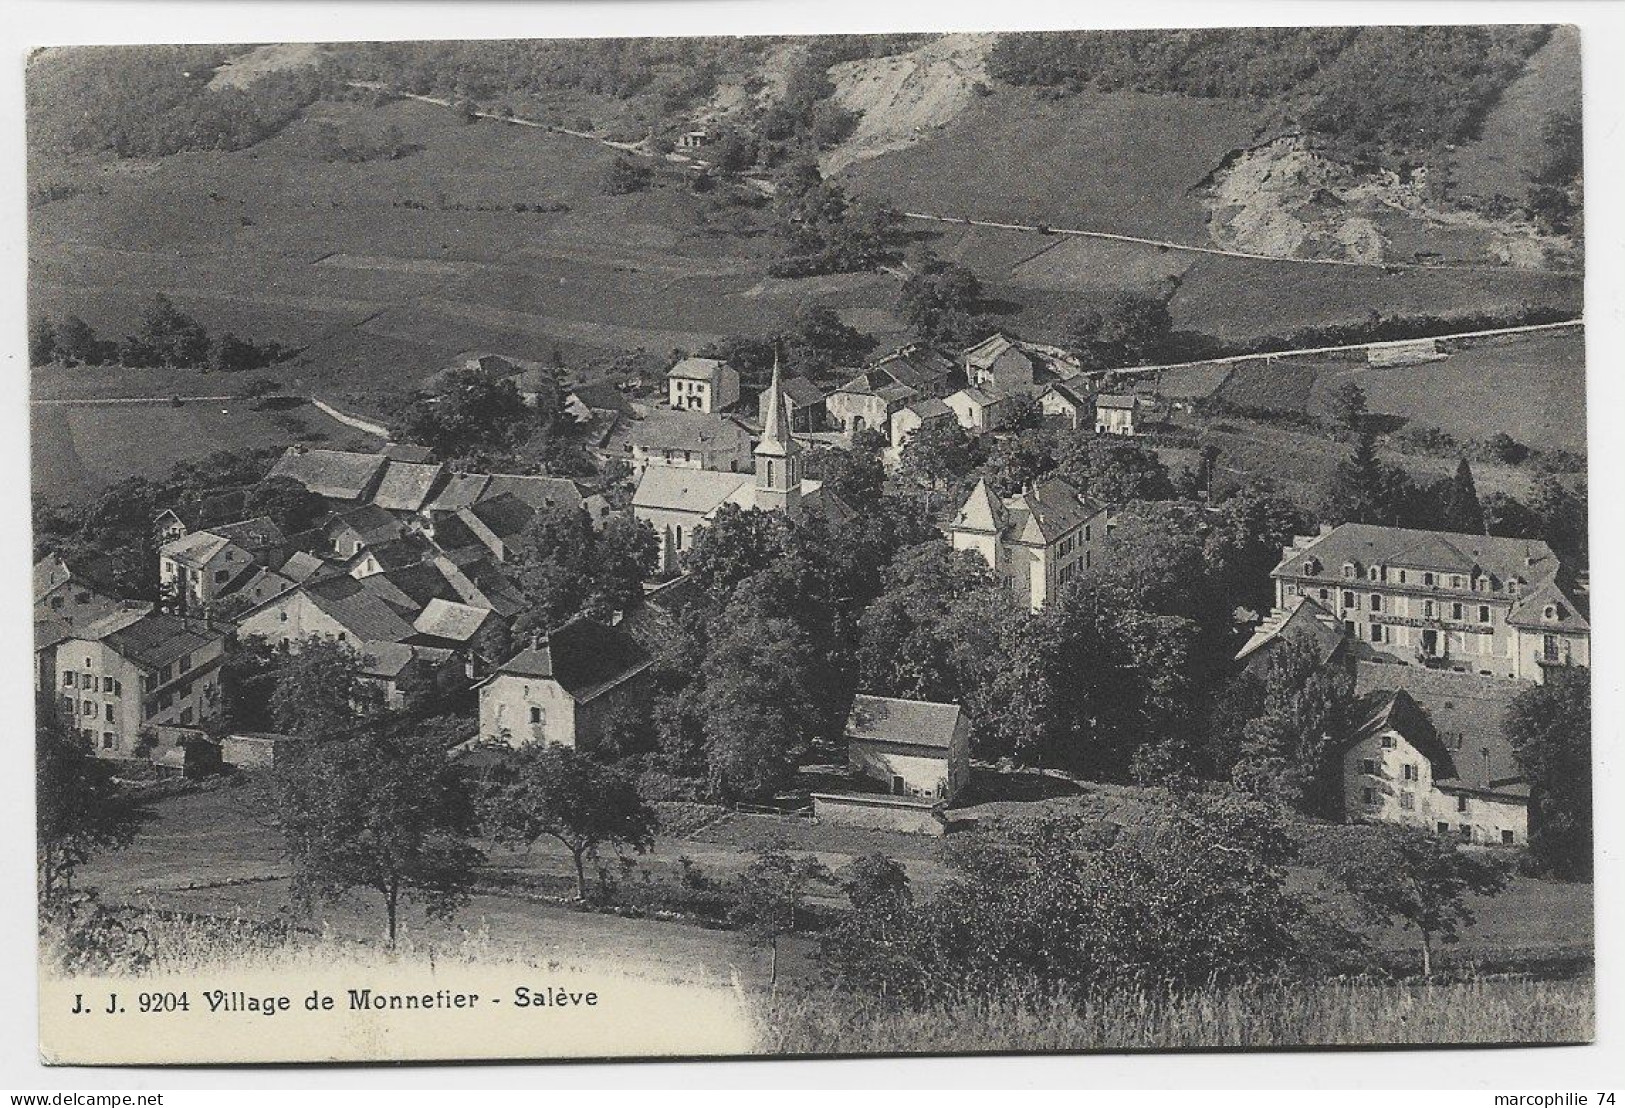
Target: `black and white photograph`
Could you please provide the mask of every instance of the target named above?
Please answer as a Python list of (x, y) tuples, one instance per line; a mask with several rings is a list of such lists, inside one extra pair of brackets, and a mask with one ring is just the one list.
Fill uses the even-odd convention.
[(1354, 25), (210, 43), (30, 44), (13, 78), (26, 83), (28, 453), (32, 548), (39, 1056), (48, 1065), (421, 1062), (1570, 1046), (1596, 1040), (1583, 28), (1534, 22), (1389, 24)]

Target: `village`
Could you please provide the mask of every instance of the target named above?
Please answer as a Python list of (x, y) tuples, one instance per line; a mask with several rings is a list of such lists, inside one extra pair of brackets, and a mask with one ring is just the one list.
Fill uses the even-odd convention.
[[(663, 396), (633, 399), (614, 381), (561, 386), (555, 375), (493, 356), (473, 356), (459, 372), (534, 406), (551, 404), (619, 484), (464, 469), (409, 441), (368, 453), (290, 446), (254, 488), (226, 488), (164, 508), (150, 521), (156, 575), (147, 598), (121, 594), (91, 560), (46, 553), (35, 566), (36, 684), (125, 783), (267, 771), (318, 737), (275, 727), (264, 688), (312, 648), (353, 671), (347, 692), (357, 719), (380, 711), (434, 716), (452, 760), (533, 744), (557, 745), (609, 763), (658, 750), (686, 728), (707, 734), (706, 695), (732, 682), (746, 732), (785, 721), (772, 702), (797, 696), (814, 718), (793, 721), (794, 733), (701, 738), (688, 759), (707, 797), (818, 822), (932, 836), (950, 834), (965, 803), (1000, 800), (997, 769), (1024, 765), (1074, 779), (1145, 780), (1158, 756), (1176, 773), (1249, 779), (1247, 746), (1220, 757), (1194, 752), (1204, 740), (1149, 732), (1203, 729), (1177, 691), (1146, 690), (1135, 723), (1106, 723), (1106, 710), (1033, 712), (1022, 696), (1083, 697), (1108, 674), (1069, 670), (1095, 664), (1119, 675), (1208, 690), (1335, 675), (1351, 689), (1329, 743), (1329, 802), (1305, 807), (1326, 819), (1408, 825), (1474, 845), (1520, 848), (1529, 842), (1531, 784), (1503, 722), (1517, 695), (1590, 665), (1584, 581), (1544, 540), (1344, 521), (1295, 534), (1299, 517), (1280, 511), (1227, 540), (1250, 551), (1207, 583), (1249, 573), (1238, 595), (1201, 597), (1197, 608), (1226, 613), (1226, 626), (1168, 628), (1170, 661), (1118, 627), (1090, 627), (1094, 657), (1066, 638), (1026, 667), (1026, 689), (956, 677), (953, 636), (952, 590), (983, 580), (1010, 600), (1010, 627), (1052, 619), (1072, 592), (1091, 593), (1095, 615), (1127, 574), (1172, 573), (1169, 526), (1201, 545), (1235, 522), (1204, 486), (1148, 527), (1144, 500), (1171, 501), (1167, 477), (1111, 482), (1105, 470), (1159, 467), (1150, 446), (1168, 401), (1082, 370), (1064, 351), (996, 336), (960, 351), (916, 343), (873, 359), (829, 393), (774, 363), (764, 388), (751, 397), (726, 359), (684, 356), (669, 367)], [(809, 561), (798, 533), (859, 556), (881, 550), (866, 609), (845, 635), (875, 636), (883, 655), (875, 663), (803, 662), (829, 679), (772, 672), (826, 646), (755, 640), (765, 655), (723, 672), (688, 625), (709, 608), (711, 653), (746, 597), (741, 582)], [(1071, 442), (1098, 479), (1080, 482), (1051, 459), (988, 477), (934, 480), (919, 456), (968, 448), (1017, 458), (1039, 429)], [(762, 631), (794, 599), (755, 589)], [(900, 484), (921, 514), (907, 523), (878, 517), (905, 501), (881, 490)], [(1159, 602), (1142, 596), (1105, 621), (1142, 622)], [(571, 572), (605, 579), (572, 592), (557, 581)], [(958, 687), (958, 699), (902, 694)], [(1280, 764), (1276, 773), (1315, 776), (1317, 769)]]

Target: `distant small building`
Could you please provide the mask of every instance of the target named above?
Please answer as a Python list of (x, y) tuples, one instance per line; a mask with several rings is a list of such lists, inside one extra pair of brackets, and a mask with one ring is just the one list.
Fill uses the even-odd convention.
[(865, 431), (877, 431), (883, 434), (889, 434), (891, 417), (899, 410), (922, 395), (921, 391), (900, 382), (884, 371), (872, 370), (854, 377), (827, 397), (826, 406), (829, 423), (850, 436)]
[(1285, 605), (1272, 611), (1257, 627), (1235, 658), (1249, 672), (1261, 677), (1273, 656), (1289, 643), (1312, 652), (1322, 666), (1347, 653), (1356, 642), (1345, 637), (1342, 621), (1332, 612), (1307, 596), (1288, 597)]
[(1014, 342), (1002, 334), (995, 334), (982, 342), (964, 351), (962, 355), (968, 386), (998, 396), (1029, 395), (1034, 389), (1036, 362)]
[(710, 140), (708, 131), (704, 129), (696, 129), (683, 132), (677, 137), (676, 146), (683, 149), (697, 149), (707, 144)]
[(880, 783), (889, 794), (946, 802), (958, 794), (969, 783), (970, 733), (969, 721), (958, 705), (859, 694), (855, 699), (845, 728), (849, 764), (857, 772)]
[(1044, 416), (1060, 419), (1069, 427), (1075, 430), (1089, 425), (1095, 411), (1094, 400), (1086, 388), (1071, 382), (1058, 381), (1051, 384), (1039, 396), (1038, 401)]
[(946, 398), (945, 402), (961, 425), (972, 432), (981, 433), (996, 429), (1002, 423), (1003, 399), (975, 387), (970, 387), (957, 391)]
[[(823, 428), (825, 416), (825, 396), (807, 377), (791, 376), (782, 380), (782, 398), (792, 432), (805, 434), (819, 431)], [(765, 390), (758, 396), (758, 417), (765, 425), (770, 398), (770, 390)]]
[(295, 481), (314, 493), (336, 503), (358, 504), (366, 501), (377, 488), (388, 459), (383, 453), (371, 454), (309, 448), (298, 446), (288, 448), (269, 473), (268, 478), (284, 477)]
[(916, 431), (929, 424), (956, 420), (955, 412), (941, 399), (929, 397), (904, 406), (891, 416), (890, 441), (894, 448), (901, 449)]
[(590, 751), (602, 739), (606, 722), (619, 709), (642, 711), (650, 694), (652, 657), (628, 633), (579, 616), (510, 658), (479, 686), (480, 739), (517, 746), (540, 742)]
[(159, 583), (164, 594), (186, 610), (198, 611), (239, 586), (260, 568), (251, 554), (213, 531), (194, 531), (164, 544), (159, 550)]
[(1094, 405), (1095, 415), (1095, 430), (1097, 434), (1108, 434), (1132, 437), (1139, 432), (1140, 403), (1137, 396), (1130, 394), (1101, 394), (1095, 397)]
[(740, 377), (738, 371), (724, 361), (711, 358), (687, 357), (675, 364), (667, 373), (669, 405), (675, 409), (713, 413), (723, 412), (737, 404), (740, 398)]
[(675, 411), (655, 410), (634, 426), (627, 442), (628, 460), (635, 474), (654, 466), (696, 469), (732, 473), (748, 473), (752, 468), (751, 440), (748, 432), (733, 420), (703, 411)]

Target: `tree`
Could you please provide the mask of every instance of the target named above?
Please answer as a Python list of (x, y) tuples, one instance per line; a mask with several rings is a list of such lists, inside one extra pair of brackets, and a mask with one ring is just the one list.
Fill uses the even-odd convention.
[(834, 883), (828, 869), (812, 855), (796, 857), (776, 847), (760, 850), (732, 886), (733, 904), (729, 914), (731, 919), (759, 941), (766, 942), (771, 947), (770, 988), (776, 985), (780, 938), (797, 930), (807, 909), (806, 898), (815, 887)]
[(861, 912), (878, 907), (907, 907), (913, 904), (913, 894), (905, 867), (884, 853), (875, 852), (856, 857), (840, 875), (840, 886), (847, 895), (854, 909)]
[(798, 306), (789, 328), (768, 350), (769, 360), (774, 346), (783, 352), (786, 365), (799, 371), (816, 375), (838, 366), (859, 365), (877, 343), (874, 338), (846, 324), (831, 306), (815, 303)]
[(1327, 418), (1334, 429), (1356, 434), (1363, 429), (1368, 410), (1366, 392), (1355, 382), (1349, 381), (1340, 385), (1333, 391), (1326, 404)]
[(195, 319), (180, 311), (166, 295), (159, 293), (135, 334), (127, 338), (121, 349), (121, 358), (127, 365), (195, 368), (207, 365), (211, 341), (205, 328)]
[(1512, 702), (1504, 725), (1520, 767), (1530, 782), (1529, 844), (1531, 855), (1541, 868), (1565, 878), (1590, 879), (1593, 866), (1593, 822), (1590, 685), (1585, 670), (1572, 675), (1550, 675), (1546, 683), (1522, 691)]
[(921, 425), (910, 435), (902, 450), (900, 468), (902, 475), (921, 484), (935, 493), (964, 482), (985, 461), (985, 446), (956, 420), (940, 419)]
[(624, 156), (618, 158), (611, 164), (605, 179), (605, 190), (614, 195), (621, 195), (646, 190), (653, 181), (653, 170), (646, 164)]
[(970, 341), (987, 329), (979, 314), (982, 301), (981, 281), (971, 269), (956, 263), (945, 264), (923, 257), (917, 264), (918, 268), (905, 281), (900, 294), (899, 308), (902, 319), (914, 334), (923, 340), (957, 343)]
[(250, 490), (244, 502), (244, 513), (250, 518), (263, 515), (269, 517), (285, 534), (294, 535), (312, 529), (330, 510), (326, 501), (301, 483), (290, 478), (278, 476), (267, 479)]
[(395, 946), (400, 906), (405, 901), (420, 901), (432, 918), (448, 918), (465, 903), (483, 854), (470, 843), (475, 824), (472, 800), (440, 743), (377, 727), (360, 729), (330, 742), (306, 745), (286, 761), (279, 758), (272, 777), (272, 810), (284, 836), (284, 851), (293, 866), (295, 895), (308, 903), (313, 897), (333, 902), (357, 887), (377, 893), (384, 904), (388, 944)]
[(277, 730), (318, 743), (341, 738), (382, 708), (382, 699), (375, 687), (359, 678), (362, 658), (350, 645), (330, 637), (313, 636), (300, 641), (278, 675), (269, 705)]
[(57, 334), (55, 326), (49, 318), (37, 317), (30, 323), (29, 336), (29, 357), (31, 366), (40, 366), (50, 363), (58, 354)]
[(1476, 488), (1470, 464), (1466, 458), (1461, 458), (1453, 479), (1442, 485), (1439, 494), (1441, 513), (1438, 525), (1440, 529), (1481, 536), (1486, 533), (1485, 517), (1476, 492)]
[(1400, 526), (1432, 524), (1431, 513), (1420, 507), (1418, 491), (1409, 475), (1403, 469), (1383, 463), (1377, 456), (1374, 435), (1368, 432), (1360, 434), (1350, 458), (1338, 464), (1325, 496), (1321, 514), (1324, 520), (1332, 523), (1355, 522)]
[(804, 456), (808, 476), (822, 480), (825, 488), (843, 502), (857, 510), (860, 516), (871, 514), (879, 504), (885, 489), (886, 475), (881, 453), (887, 444), (886, 435), (876, 430), (866, 429), (853, 435), (850, 449), (833, 449), (814, 451)]
[(703, 680), (698, 706), (703, 725), (708, 779), (712, 794), (727, 799), (770, 797), (787, 783), (813, 738), (820, 713), (807, 681), (817, 662), (805, 631), (787, 618), (761, 615), (746, 605), (732, 605), (723, 613), (700, 666)]
[(699, 590), (724, 604), (735, 587), (746, 578), (767, 566), (785, 551), (787, 542), (786, 520), (781, 514), (741, 509), (733, 505), (724, 505), (716, 514), (711, 523), (696, 534), (693, 546), (686, 558), (684, 568), (695, 580)]
[(641, 798), (633, 781), (623, 773), (600, 764), (571, 748), (555, 744), (528, 744), (511, 753), (495, 773), (493, 786), (483, 799), (483, 827), (496, 841), (530, 847), (543, 836), (555, 839), (570, 852), (575, 868), (578, 899), (587, 900), (585, 860), (605, 845), (626, 846), (640, 853), (652, 848), (658, 821), (655, 811)]
[(36, 698), (36, 791), (37, 867), (41, 896), (48, 899), (69, 885), (78, 869), (98, 853), (122, 849), (132, 842), (147, 813), (114, 783), (111, 764), (94, 756), (88, 739), (75, 730), (50, 692), (41, 692)]
[(478, 449), (507, 449), (527, 438), (537, 427), (536, 415), (525, 403), (514, 380), (497, 369), (474, 364), (459, 366), (446, 375), (433, 395), (420, 394), (397, 414), (390, 427), (392, 440), (426, 445), (442, 458), (453, 458)]
[(1476, 856), (1459, 849), (1455, 840), (1414, 828), (1389, 824), (1347, 829), (1321, 850), (1327, 855), (1321, 862), (1331, 875), (1353, 893), (1362, 911), (1375, 922), (1398, 922), (1417, 930), (1420, 938), (1423, 976), (1432, 976), (1434, 940), (1449, 944), (1459, 941), (1459, 928), (1470, 925), (1475, 917), (1465, 901), (1469, 895), (1492, 896), (1506, 887), (1506, 868), (1500, 859)]
[(94, 330), (79, 316), (71, 314), (65, 317), (57, 331), (56, 350), (60, 358), (68, 364), (101, 364), (104, 360), (104, 346)]
[(1343, 669), (1325, 666), (1317, 650), (1286, 641), (1268, 657), (1264, 673), (1261, 712), (1246, 725), (1233, 780), (1260, 797), (1331, 819), (1339, 813), (1341, 770), (1336, 742), (1349, 728), (1354, 696), (1353, 678)]
[(1155, 449), (1115, 437), (1075, 434), (1064, 438), (1058, 445), (1056, 474), (1097, 500), (1112, 504), (1122, 504), (1138, 501), (1170, 499), (1174, 494), (1173, 481)]
[(1090, 369), (1113, 368), (1147, 364), (1163, 353), (1172, 332), (1172, 319), (1166, 301), (1158, 296), (1141, 292), (1121, 291), (1110, 294), (1097, 305), (1082, 312), (1073, 320), (1070, 331), (1072, 343), (1085, 367)]

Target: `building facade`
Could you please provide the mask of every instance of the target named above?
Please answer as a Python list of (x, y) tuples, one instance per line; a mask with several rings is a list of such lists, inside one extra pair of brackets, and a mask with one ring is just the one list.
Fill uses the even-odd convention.
[(1339, 618), (1347, 636), (1390, 660), (1486, 676), (1541, 682), (1551, 667), (1589, 666), (1590, 624), (1559, 582), (1562, 566), (1544, 541), (1435, 532), (1350, 523), (1296, 538), (1272, 573), (1278, 609), (1296, 596), (1310, 597)]
[(479, 686), (480, 740), (517, 747), (534, 743), (555, 744), (589, 751), (604, 738), (606, 725), (616, 712), (644, 711), (651, 691), (651, 657), (628, 633), (579, 616), (547, 636), (539, 638), (500, 667)]
[(718, 413), (728, 410), (738, 403), (740, 398), (740, 377), (738, 371), (723, 360), (689, 356), (676, 363), (667, 373), (667, 399), (670, 407), (681, 410)]
[(975, 486), (947, 530), (953, 549), (973, 551), (981, 557), (1017, 599), (1036, 611), (1055, 599), (1065, 585), (1100, 562), (1107, 540), (1107, 508), (1090, 500), (1062, 479), (1050, 479), (1004, 500), (996, 496), (984, 478)]
[(970, 729), (968, 720), (958, 705), (864, 695), (856, 696), (845, 730), (849, 764), (854, 771), (881, 784), (890, 795), (937, 802), (949, 802), (968, 785), (970, 777)]
[(626, 443), (629, 464), (636, 474), (652, 466), (694, 469), (733, 473), (748, 472), (751, 468), (751, 442), (749, 433), (733, 420), (699, 411), (654, 411), (634, 427)]

